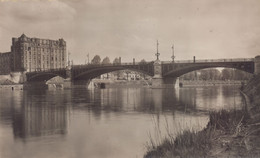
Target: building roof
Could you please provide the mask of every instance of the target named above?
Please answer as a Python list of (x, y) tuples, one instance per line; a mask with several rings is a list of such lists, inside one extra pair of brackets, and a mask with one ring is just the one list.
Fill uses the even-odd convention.
[(19, 37), (22, 38), (26, 38), (26, 35), (24, 33)]
[(27, 36), (23, 33), (20, 37), (21, 40), (26, 40), (27, 38)]

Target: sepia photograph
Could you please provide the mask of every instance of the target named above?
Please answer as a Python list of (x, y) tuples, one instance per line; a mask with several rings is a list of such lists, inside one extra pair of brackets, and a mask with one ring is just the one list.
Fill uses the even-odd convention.
[(254, 0), (0, 0), (0, 158), (255, 158), (260, 157), (260, 0)]

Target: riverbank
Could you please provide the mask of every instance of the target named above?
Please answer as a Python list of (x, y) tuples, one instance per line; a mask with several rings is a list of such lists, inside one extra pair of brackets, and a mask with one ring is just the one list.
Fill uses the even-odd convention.
[(0, 91), (1, 89), (8, 90), (23, 90), (24, 88), (25, 87), (21, 84), (13, 84), (11, 85), (0, 85)]
[(209, 86), (226, 85), (242, 85), (246, 83), (247, 83), (247, 81), (243, 81), (231, 80), (204, 80), (206, 81), (202, 80), (181, 80), (179, 83), (180, 87), (185, 87), (202, 86)]
[(148, 151), (144, 157), (147, 158), (159, 158), (182, 157), (184, 158), (189, 157), (193, 158), (202, 157), (208, 157), (212, 158), (219, 157), (227, 157), (231, 158), (244, 157), (260, 157), (260, 140), (259, 136), (260, 132), (260, 86), (260, 75), (257, 75), (244, 87), (243, 92), (245, 95), (247, 101), (245, 109), (241, 110), (226, 111), (224, 110), (217, 112), (211, 112), (209, 115), (210, 118), (207, 127), (201, 131), (197, 132), (191, 131), (185, 131), (181, 133), (175, 137), (168, 136), (163, 142), (163, 143), (157, 146), (151, 143), (148, 146)]
[(24, 86), (21, 84), (16, 83), (9, 79), (7, 78), (9, 77), (4, 78), (6, 77), (3, 77), (3, 74), (0, 78), (0, 91), (1, 89), (8, 90), (23, 90)]
[(108, 88), (125, 87), (130, 87), (128, 88), (132, 87), (133, 88), (150, 86), (151, 85), (151, 81), (145, 80), (129, 80), (131, 81), (123, 80), (105, 80), (96, 79), (92, 80), (89, 86), (90, 87), (95, 88), (93, 87)]

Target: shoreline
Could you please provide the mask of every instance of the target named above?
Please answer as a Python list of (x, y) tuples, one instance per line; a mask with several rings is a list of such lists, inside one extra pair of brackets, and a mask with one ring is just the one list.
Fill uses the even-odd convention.
[(174, 138), (166, 138), (161, 145), (155, 147), (151, 145), (147, 152), (144, 156), (144, 158), (155, 158), (159, 157), (162, 158), (179, 157), (177, 158), (186, 157), (207, 157), (211, 158), (222, 157), (228, 157), (232, 158), (241, 157), (260, 157), (260, 140), (259, 136), (260, 132), (260, 114), (257, 113), (260, 112), (259, 104), (260, 96), (260, 74), (252, 78), (241, 93), (244, 97), (245, 101), (245, 105), (244, 110), (234, 110), (230, 111), (224, 110), (216, 112), (210, 112), (209, 115), (210, 119), (207, 125), (203, 130), (198, 132), (190, 131), (184, 131)]
[(14, 84), (10, 85), (0, 85), (0, 90), (2, 89), (6, 89), (5, 90), (7, 89), (12, 90), (23, 90), (24, 89), (24, 85), (22, 84)]
[(240, 86), (248, 82), (249, 81), (241, 81), (243, 80), (235, 81), (237, 80), (232, 81), (228, 81), (218, 80), (211, 81), (195, 80), (182, 80), (181, 82), (180, 80), (179, 86), (182, 87), (196, 87), (211, 86), (228, 85), (235, 85)]

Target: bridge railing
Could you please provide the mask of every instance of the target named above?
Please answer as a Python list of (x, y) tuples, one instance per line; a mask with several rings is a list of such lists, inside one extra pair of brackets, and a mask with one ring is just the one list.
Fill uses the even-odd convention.
[[(83, 68), (90, 67), (88, 68), (95, 67), (111, 66), (118, 66), (133, 65), (143, 65), (148, 64), (153, 62), (138, 62), (132, 63), (134, 62), (129, 62), (127, 63), (117, 63), (101, 64), (103, 63), (97, 64), (89, 64), (73, 65), (70, 67), (75, 68)], [(45, 72), (49, 72), (60, 71), (65, 69), (67, 68), (58, 68), (56, 69), (45, 69), (47, 70), (40, 69), (36, 71), (27, 72), (30, 73)]]
[(26, 73), (32, 73), (45, 72), (51, 72), (64, 70), (67, 68), (57, 68), (55, 69), (39, 69), (35, 71), (30, 71)]
[[(254, 61), (254, 58), (235, 58), (231, 59), (212, 59), (188, 60), (175, 60), (174, 63), (207, 63), (222, 62), (247, 62)], [(154, 61), (148, 61), (146, 62), (138, 62), (132, 63), (134, 62), (123, 63), (119, 63), (99, 64), (88, 64), (76, 65), (72, 65), (73, 68), (81, 68), (92, 67), (113, 66), (117, 66), (122, 65), (120, 66), (131, 65), (144, 65), (152, 63)], [(27, 73), (47, 72), (49, 72), (60, 71), (65, 69), (67, 68), (59, 68), (55, 69), (39, 70), (36, 71), (30, 72)], [(172, 61), (162, 61), (162, 64), (169, 64), (173, 63)]]
[(144, 62), (146, 63), (142, 62), (138, 62), (132, 63), (134, 62), (129, 62), (127, 63), (116, 63), (102, 64), (103, 63), (97, 64), (87, 64), (75, 65), (71, 66), (75, 68), (84, 67), (96, 67), (101, 66), (99, 67), (106, 66), (117, 66), (122, 65), (120, 66), (131, 65), (143, 65), (151, 63), (152, 62)]
[[(192, 60), (175, 60), (174, 63), (195, 63), (193, 62), (198, 63), (202, 63), (217, 62), (245, 62), (254, 61), (254, 58), (235, 58), (233, 59), (208, 59)], [(168, 64), (173, 63), (172, 61), (162, 61), (163, 64)]]

